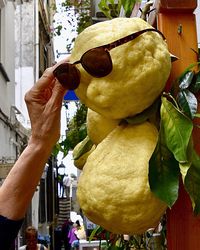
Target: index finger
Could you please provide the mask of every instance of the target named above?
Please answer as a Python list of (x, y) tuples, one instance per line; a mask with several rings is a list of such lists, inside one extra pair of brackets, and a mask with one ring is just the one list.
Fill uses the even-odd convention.
[(65, 58), (67, 59), (64, 59), (57, 63), (53, 66), (46, 69), (43, 74), (36, 83), (33, 87), (33, 89), (36, 89), (41, 91), (42, 90), (46, 89), (48, 87), (53, 85), (54, 83), (55, 76), (54, 76), (53, 72), (57, 66), (63, 63), (68, 62), (69, 62), (69, 57)]

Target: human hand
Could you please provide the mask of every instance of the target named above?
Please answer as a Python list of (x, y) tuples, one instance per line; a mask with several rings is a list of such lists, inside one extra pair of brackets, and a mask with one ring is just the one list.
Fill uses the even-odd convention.
[(31, 138), (31, 142), (38, 144), (39, 143), (46, 147), (52, 148), (59, 139), (60, 131), (60, 116), (63, 98), (67, 90), (62, 86), (54, 76), (53, 72), (58, 65), (69, 60), (68, 59), (60, 62), (52, 67), (46, 69), (42, 76), (31, 89), (27, 92), (25, 96), (25, 100), (27, 107), (31, 123), (31, 129), (32, 133)]

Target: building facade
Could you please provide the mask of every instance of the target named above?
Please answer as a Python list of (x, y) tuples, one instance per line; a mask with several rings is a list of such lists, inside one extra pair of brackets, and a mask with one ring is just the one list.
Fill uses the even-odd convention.
[[(54, 63), (54, 55), (50, 29), (53, 18), (53, 8), (50, 7), (56, 2), (52, 1), (33, 0), (27, 1), (14, 1), (0, 0), (0, 94), (0, 135), (2, 148), (0, 146), (0, 183), (3, 182), (13, 165), (27, 144), (30, 133), (30, 122), (24, 100), (24, 96), (28, 89), (30, 89), (45, 69)], [(51, 155), (45, 167), (43, 175), (28, 210), (22, 229), (16, 242), (16, 250), (20, 244), (24, 244), (24, 228), (29, 225), (34, 225), (39, 231), (39, 235), (51, 238), (52, 248), (54, 237), (54, 222), (57, 214), (56, 199), (55, 174), (56, 158)]]
[[(15, 48), (16, 52), (15, 63), (15, 99), (17, 108), (21, 111), (22, 115), (17, 117), (26, 128), (30, 128), (30, 122), (24, 99), (25, 94), (34, 84), (42, 74), (47, 67), (51, 66), (54, 62), (54, 55), (51, 31), (51, 27), (54, 12), (52, 6), (56, 3), (53, 1), (32, 0), (28, 1), (24, 1), (17, 3), (15, 11)], [(25, 228), (30, 225), (34, 225), (37, 229), (41, 240), (49, 243), (50, 247), (49, 249), (54, 249), (54, 231), (57, 211), (58, 209), (56, 205), (57, 194), (55, 182), (55, 170), (57, 163), (55, 157), (50, 156), (42, 176), (32, 200), (32, 202), (29, 208), (21, 230), (19, 236), (18, 245), (22, 245), (25, 244), (25, 238), (24, 236)]]
[(21, 113), (17, 108), (15, 104), (15, 53), (14, 30), (14, 16), (16, 4), (11, 1), (5, 1), (1, 0), (0, 3), (0, 90), (0, 131), (1, 145), (4, 145), (0, 149), (0, 180), (3, 181), (19, 155), (23, 150), (27, 143), (28, 135), (28, 131), (21, 125), (17, 119), (17, 115)]

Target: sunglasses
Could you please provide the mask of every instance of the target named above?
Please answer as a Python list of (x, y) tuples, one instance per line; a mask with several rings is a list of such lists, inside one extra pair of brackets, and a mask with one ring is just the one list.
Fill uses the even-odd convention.
[(80, 60), (76, 61), (73, 63), (65, 63), (61, 64), (54, 70), (53, 74), (59, 81), (63, 86), (70, 90), (76, 89), (80, 83), (80, 72), (76, 66), (77, 64), (81, 64), (84, 69), (92, 76), (98, 78), (104, 77), (111, 73), (113, 66), (111, 57), (109, 51), (136, 38), (142, 34), (146, 32), (156, 32), (160, 34), (165, 41), (165, 36), (158, 30), (151, 28), (138, 31), (127, 36), (117, 40), (111, 43), (94, 48), (87, 51), (81, 56)]

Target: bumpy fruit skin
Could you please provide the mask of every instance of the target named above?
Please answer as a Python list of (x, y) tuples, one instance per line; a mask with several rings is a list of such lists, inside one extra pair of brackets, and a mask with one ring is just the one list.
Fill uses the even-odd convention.
[(116, 128), (120, 121), (121, 120), (111, 119), (107, 118), (96, 112), (90, 109), (88, 109), (87, 116), (87, 122), (86, 120), (87, 128), (87, 133), (92, 142), (97, 145), (98, 144), (115, 128)]
[(127, 125), (119, 126), (112, 131), (96, 148), (88, 158), (81, 175), (78, 184), (77, 196), (80, 206), (87, 217), (93, 222), (114, 233), (125, 234), (139, 234), (144, 232), (148, 229), (157, 226), (161, 217), (166, 209), (166, 204), (156, 198), (150, 190), (148, 179), (148, 170), (149, 160), (155, 148), (158, 137), (157, 129), (151, 124), (147, 122), (139, 125)]
[[(113, 64), (113, 69), (111, 73), (105, 77), (100, 78), (96, 78), (87, 73), (79, 63), (77, 66), (80, 70), (81, 76), (80, 84), (75, 92), (82, 102), (91, 109), (111, 119), (119, 119), (138, 114), (151, 105), (163, 90), (170, 72), (171, 66), (170, 54), (166, 43), (158, 33), (154, 32), (146, 32), (135, 39), (127, 43), (113, 49), (110, 52)], [(80, 59), (84, 52), (92, 48), (109, 43), (137, 31), (152, 27), (146, 22), (140, 18), (116, 18), (111, 20), (95, 24), (89, 27), (79, 34), (75, 42), (70, 61), (74, 62)]]

